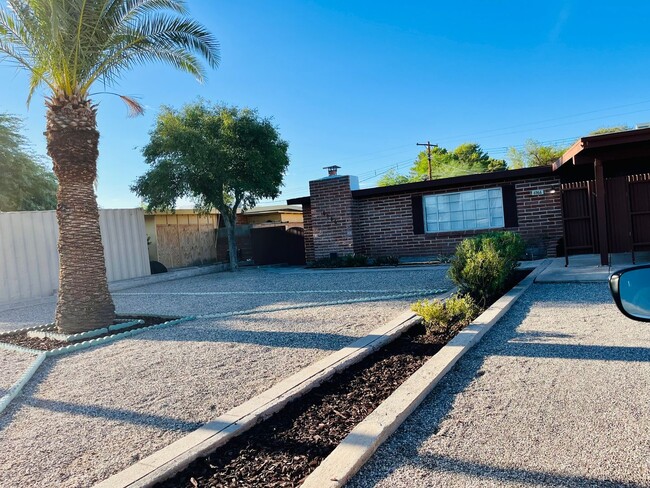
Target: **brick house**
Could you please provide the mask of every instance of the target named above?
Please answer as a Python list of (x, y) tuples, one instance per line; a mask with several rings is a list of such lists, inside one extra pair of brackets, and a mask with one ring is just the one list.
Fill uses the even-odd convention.
[(463, 176), (359, 190), (357, 177), (337, 175), (334, 169), (327, 177), (309, 182), (310, 196), (289, 200), (288, 204), (299, 204), (303, 207), (305, 250), (307, 262), (332, 255), (359, 253), (374, 257), (451, 255), (462, 238), (492, 230), (511, 230), (522, 234), (531, 257), (550, 256), (581, 253), (600, 253), (603, 264), (607, 262), (609, 253), (650, 249), (650, 236), (645, 235), (650, 223), (650, 128), (581, 138), (553, 165)]

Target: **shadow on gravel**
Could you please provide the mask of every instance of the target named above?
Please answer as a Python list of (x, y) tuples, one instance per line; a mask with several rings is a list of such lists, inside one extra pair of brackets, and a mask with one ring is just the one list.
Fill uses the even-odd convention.
[(531, 290), (524, 294), (508, 313), (485, 335), (481, 342), (467, 352), (434, 389), (423, 403), (405, 422), (348, 484), (350, 488), (373, 487), (401, 467), (412, 466), (432, 470), (432, 478), (436, 471), (447, 471), (483, 477), (496, 483), (509, 481), (540, 486), (587, 486), (637, 488), (642, 486), (635, 483), (558, 475), (550, 473), (513, 469), (470, 463), (420, 451), (421, 446), (430, 438), (439, 433), (441, 424), (451, 412), (457, 397), (465, 391), (471, 383), (483, 375), (482, 365), (489, 356), (543, 357), (592, 360), (633, 361), (650, 361), (650, 348), (567, 345), (554, 343), (528, 342), (568, 338), (572, 335), (529, 331), (517, 331), (533, 307), (569, 303), (573, 301), (574, 307), (584, 303), (611, 303), (606, 284), (602, 288), (602, 294), (586, 298), (583, 293), (575, 293), (575, 283), (567, 286), (566, 298), (556, 298), (545, 293), (543, 300), (531, 297)]
[(514, 468), (505, 468), (497, 466), (465, 461), (445, 456), (427, 454), (420, 457), (420, 461), (412, 465), (422, 469), (433, 468), (437, 471), (470, 475), (474, 478), (493, 481), (499, 484), (508, 482), (517, 483), (522, 483), (538, 486), (561, 487), (588, 487), (611, 488), (641, 488), (648, 486), (630, 482), (626, 482), (608, 479), (593, 478), (558, 474), (550, 472), (536, 471)]
[(190, 432), (200, 427), (203, 423), (189, 422), (169, 417), (137, 412), (131, 410), (117, 409), (98, 406), (43, 399), (31, 397), (22, 398), (24, 405), (36, 408), (73, 415), (77, 415), (133, 424), (161, 428), (183, 432)]
[(575, 359), (587, 360), (610, 361), (650, 362), (650, 348), (636, 347), (605, 346), (589, 345), (576, 345), (541, 343), (534, 343), (518, 341), (511, 341), (511, 346), (506, 350), (493, 355), (517, 357), (544, 358)]
[(263, 346), (308, 349), (318, 349), (335, 351), (358, 339), (358, 337), (331, 333), (305, 332), (265, 331), (230, 329), (198, 330), (193, 330), (191, 334), (184, 333), (175, 336), (158, 334), (154, 331), (145, 336), (137, 335), (130, 337), (134, 340), (155, 340), (167, 342), (214, 342), (250, 344)]

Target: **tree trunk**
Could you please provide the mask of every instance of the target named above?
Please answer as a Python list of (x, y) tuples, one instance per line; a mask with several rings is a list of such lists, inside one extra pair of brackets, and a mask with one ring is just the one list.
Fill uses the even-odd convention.
[(94, 188), (97, 170), (98, 146), (99, 133), (96, 129), (96, 110), (89, 100), (77, 98), (54, 97), (47, 102), (47, 123), (46, 132), (48, 153), (53, 160), (54, 172), (58, 179), (57, 208), (56, 212), (59, 232), (58, 245), (59, 261), (59, 288), (55, 319), (56, 327), (64, 333), (76, 333), (112, 324), (115, 317), (115, 309), (108, 287), (102, 242), (99, 225), (99, 215)]
[(231, 220), (229, 216), (223, 214), (226, 229), (228, 242), (229, 258), (230, 270), (235, 272), (238, 268), (238, 257), (236, 235), (235, 228), (236, 230), (236, 218)]

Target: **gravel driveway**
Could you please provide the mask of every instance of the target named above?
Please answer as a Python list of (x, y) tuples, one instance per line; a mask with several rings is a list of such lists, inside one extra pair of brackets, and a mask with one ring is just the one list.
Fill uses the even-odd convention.
[(443, 380), (428, 398), (350, 483), (350, 487), (554, 487), (649, 487), (650, 481), (650, 324), (632, 321), (620, 314), (614, 306), (605, 284), (567, 284), (563, 285), (534, 285), (512, 308), (475, 349), (471, 350)]
[[(283, 306), (364, 297), (379, 298), (405, 292), (449, 287), (443, 268), (357, 272), (317, 272), (285, 270), (247, 270), (237, 274), (221, 273), (126, 290), (114, 295), (120, 312), (203, 315), (246, 309), (255, 310), (255, 314), (198, 320), (166, 329), (148, 332), (108, 345), (57, 358), (48, 358), (20, 396), (0, 418), (0, 486), (31, 486), (84, 487), (100, 481), (259, 393), (298, 370), (355, 340), (404, 311), (415, 298), (395, 299), (277, 311), (263, 311)], [(0, 313), (0, 320), (12, 325), (10, 312)], [(21, 309), (20, 321), (29, 321), (29, 309)], [(32, 311), (40, 319), (45, 313), (42, 307)]]

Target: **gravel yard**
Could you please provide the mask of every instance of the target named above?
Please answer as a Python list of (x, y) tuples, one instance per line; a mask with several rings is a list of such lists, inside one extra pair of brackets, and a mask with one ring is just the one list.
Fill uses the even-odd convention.
[(650, 324), (630, 320), (618, 313), (604, 284), (534, 285), (513, 307), (475, 349), (469, 351), (415, 412), (348, 485), (353, 488), (372, 487), (556, 487), (617, 487), (638, 488), (650, 485)]
[[(255, 395), (316, 360), (340, 348), (403, 312), (415, 298), (314, 307), (263, 313), (263, 308), (363, 297), (379, 297), (433, 288), (450, 288), (441, 268), (354, 272), (318, 272), (282, 270), (246, 270), (238, 274), (221, 273), (126, 290), (115, 294), (118, 310), (123, 313), (153, 313), (183, 315), (215, 314), (242, 309), (255, 309), (255, 314), (198, 320), (161, 330), (146, 332), (112, 344), (57, 358), (48, 358), (17, 400), (0, 417), (0, 486), (43, 486), (86, 487), (115, 473)], [(5, 313), (0, 312), (0, 321), (7, 320)], [(186, 295), (177, 293), (199, 293), (203, 295)], [(295, 293), (311, 290), (319, 293)]]
[(29, 367), (36, 358), (35, 355), (1, 349), (0, 350), (0, 397), (6, 394), (8, 390), (15, 382), (19, 380), (22, 375)]

